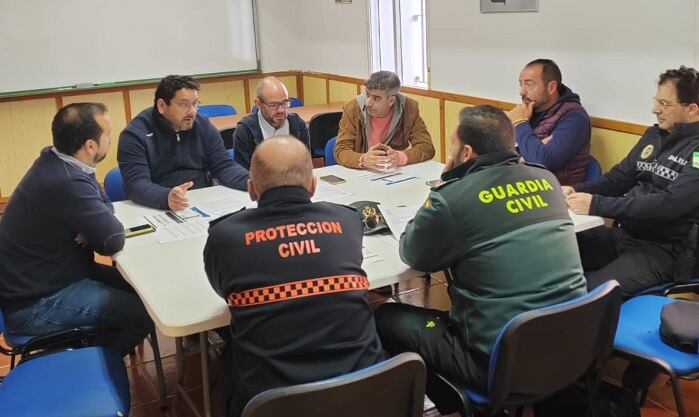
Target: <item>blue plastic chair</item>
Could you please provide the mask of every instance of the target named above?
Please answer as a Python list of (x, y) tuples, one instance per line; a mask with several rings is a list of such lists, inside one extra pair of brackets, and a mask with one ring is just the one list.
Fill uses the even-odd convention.
[(602, 175), (602, 171), (601, 166), (597, 160), (592, 156), (590, 155), (584, 179), (584, 183), (596, 179)]
[(361, 416), (422, 417), (425, 387), (425, 364), (417, 353), (407, 352), (369, 367), (338, 377), (322, 381), (271, 389), (258, 394), (249, 402), (242, 413), (242, 417), (302, 416), (307, 417), (350, 417)]
[(234, 160), (235, 158), (235, 152), (234, 148), (229, 148), (231, 149), (227, 149), (226, 151), (229, 157)]
[(236, 115), (237, 111), (233, 106), (225, 104), (214, 104), (210, 105), (203, 105), (198, 107), (198, 112), (209, 117), (229, 116)]
[(336, 165), (336, 161), (334, 155), (334, 149), (337, 137), (333, 137), (326, 143), (324, 152), (324, 160), (325, 166), (329, 166)]
[[(672, 298), (654, 295), (645, 295), (632, 298), (622, 305), (619, 322), (614, 342), (614, 353), (633, 361), (641, 361), (652, 365), (669, 376), (671, 381), (675, 403), (679, 417), (685, 417), (685, 411), (679, 387), (679, 378), (696, 379), (699, 371), (699, 354), (685, 353), (666, 344), (661, 340), (659, 331), (661, 311), (663, 306), (673, 301)], [(645, 386), (641, 398), (642, 403), (645, 399), (649, 387)]]
[(110, 201), (115, 202), (119, 201), (128, 200), (128, 197), (125, 188), (122, 176), (118, 167), (115, 167), (109, 171), (106, 175), (104, 180), (104, 184), (105, 192), (108, 197)]
[[(493, 415), (502, 409), (517, 407), (517, 415), (521, 416), (525, 405), (534, 403), (572, 384), (584, 375), (588, 393), (594, 392), (602, 367), (612, 348), (612, 342), (616, 331), (622, 297), (619, 285), (616, 281), (609, 281), (583, 296), (563, 303), (522, 313), (516, 316), (505, 325), (497, 338), (490, 356), (487, 390), (474, 389), (435, 373), (428, 373), (427, 394), (443, 416), (457, 411), (463, 416), (471, 415), (473, 408), (488, 410)], [(592, 410), (596, 410), (595, 395), (588, 395)]]
[(105, 348), (95, 347), (88, 347), (79, 349), (49, 353), (24, 360), (5, 377), (0, 385), (0, 415), (4, 417), (28, 417), (32, 416), (53, 417), (99, 417), (128, 416), (130, 406), (130, 396), (129, 383), (124, 362), (118, 353)]

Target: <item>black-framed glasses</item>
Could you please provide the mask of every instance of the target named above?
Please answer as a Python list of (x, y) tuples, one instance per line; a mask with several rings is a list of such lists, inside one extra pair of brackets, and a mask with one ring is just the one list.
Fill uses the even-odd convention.
[(380, 224), (383, 219), (381, 214), (376, 214), (372, 215), (369, 215), (364, 218), (363, 218), (362, 222), (366, 227), (366, 228), (370, 230), (376, 228)]
[(286, 100), (279, 102), (268, 102), (258, 97), (259, 100), (264, 104), (271, 110), (277, 110), (280, 106), (284, 108), (285, 109), (287, 109), (291, 107), (291, 102), (290, 100)]
[(657, 98), (658, 97), (653, 97), (653, 105), (656, 106), (656, 105), (662, 109), (662, 110), (666, 110), (670, 108), (678, 105), (684, 107), (688, 105), (685, 103), (673, 103), (666, 100)]

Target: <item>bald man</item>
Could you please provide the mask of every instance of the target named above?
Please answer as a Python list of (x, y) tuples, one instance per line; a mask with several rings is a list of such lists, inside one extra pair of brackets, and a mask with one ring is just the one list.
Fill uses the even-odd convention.
[(301, 142), (289, 135), (263, 141), (253, 155), (248, 190), (251, 199), (258, 201), (258, 208), (243, 210), (212, 223), (204, 253), (205, 269), (213, 289), (227, 301), (231, 314), (233, 393), (228, 402), (228, 416), (239, 416), (248, 401), (256, 394), (271, 388), (320, 380), (348, 373), (371, 365), (383, 359), (382, 347), (376, 333), (372, 310), (366, 298), (368, 283), (362, 264), (362, 225), (359, 214), (352, 208), (327, 202), (311, 203), (316, 186), (310, 154)]
[(246, 169), (250, 169), (251, 159), (256, 147), (265, 140), (280, 135), (291, 135), (302, 142), (310, 153), (310, 143), (308, 129), (304, 120), (295, 113), (289, 113), (288, 110), (291, 104), (286, 87), (280, 80), (272, 76), (264, 78), (258, 83), (255, 102), (258, 110), (247, 116), (238, 122), (234, 135), (235, 160)]

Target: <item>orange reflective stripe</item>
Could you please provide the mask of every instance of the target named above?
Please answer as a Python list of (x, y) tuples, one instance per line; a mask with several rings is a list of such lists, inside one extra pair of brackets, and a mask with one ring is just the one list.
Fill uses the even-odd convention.
[(343, 275), (339, 276), (330, 276), (298, 281), (277, 285), (247, 290), (237, 293), (230, 293), (227, 298), (229, 307), (244, 307), (270, 303), (305, 297), (339, 292), (363, 290), (368, 290), (369, 284), (367, 277), (356, 275)]

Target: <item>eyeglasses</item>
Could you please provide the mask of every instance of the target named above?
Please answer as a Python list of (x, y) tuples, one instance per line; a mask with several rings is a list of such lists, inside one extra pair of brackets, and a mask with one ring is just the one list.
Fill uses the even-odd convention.
[(683, 107), (688, 105), (685, 103), (673, 103), (663, 99), (658, 99), (657, 97), (653, 97), (653, 107), (657, 106), (663, 110), (666, 110), (670, 108), (678, 105)]
[(258, 97), (259, 100), (264, 104), (271, 110), (277, 110), (280, 106), (286, 109), (290, 108), (291, 104), (290, 100), (285, 100), (281, 102), (267, 102), (262, 99)]
[(184, 111), (189, 110), (192, 106), (196, 109), (203, 103), (197, 99), (196, 100), (189, 102), (191, 101), (183, 101), (175, 102), (174, 104)]

